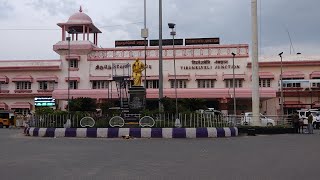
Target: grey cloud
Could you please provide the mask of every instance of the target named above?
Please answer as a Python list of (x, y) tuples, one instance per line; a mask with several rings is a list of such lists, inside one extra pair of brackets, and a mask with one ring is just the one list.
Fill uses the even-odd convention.
[[(244, 43), (251, 44), (251, 0), (245, 0), (238, 1), (228, 0), (223, 1), (219, 0), (203, 0), (199, 1), (189, 0), (169, 0), (163, 2), (163, 38), (169, 38), (169, 30), (167, 26), (168, 21), (177, 23), (177, 37), (185, 38), (188, 37), (220, 37), (223, 44)], [(318, 7), (320, 7), (320, 1), (314, 0), (307, 0), (303, 1), (297, 0), (258, 0), (259, 30), (259, 42), (262, 53), (269, 53), (271, 49), (275, 49), (289, 46), (289, 38), (286, 29), (289, 30), (293, 43), (296, 48), (303, 47), (303, 44), (313, 44), (320, 45), (320, 37), (318, 34), (320, 26), (317, 21), (320, 17), (320, 13), (318, 13)], [(139, 19), (143, 20), (143, 1), (138, 1), (141, 3), (130, 4), (115, 16), (106, 18), (104, 22), (109, 22), (117, 24), (117, 20), (131, 22)], [(147, 1), (148, 5), (148, 27), (150, 31), (150, 38), (158, 38), (158, 1)], [(122, 28), (133, 38), (139, 38), (139, 30), (142, 26), (142, 24), (133, 28), (132, 26)]]
[(27, 4), (29, 6), (33, 7), (35, 10), (46, 13), (51, 16), (63, 15), (64, 16), (69, 16), (73, 13), (76, 12), (76, 8), (79, 8), (75, 0), (51, 0), (50, 1), (46, 0), (34, 0), (25, 4)]
[(10, 16), (10, 11), (11, 13), (14, 9), (14, 7), (10, 4), (9, 4), (7, 0), (1, 0), (0, 3), (0, 19), (2, 19), (6, 18)]

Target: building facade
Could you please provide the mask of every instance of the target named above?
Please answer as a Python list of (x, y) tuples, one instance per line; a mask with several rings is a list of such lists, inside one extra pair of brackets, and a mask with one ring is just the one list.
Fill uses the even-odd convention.
[[(10, 109), (23, 113), (33, 111), (38, 106), (52, 106), (59, 109), (65, 109), (68, 98), (86, 97), (95, 98), (99, 102), (116, 100), (120, 97), (113, 77), (119, 73), (130, 75), (130, 66), (137, 56), (144, 63), (145, 52), (144, 47), (132, 47), (98, 48), (98, 34), (102, 32), (94, 25), (90, 17), (84, 13), (80, 11), (72, 15), (66, 23), (57, 23), (61, 30), (61, 40), (53, 46), (53, 50), (61, 56), (59, 60), (36, 60), (0, 61), (0, 109)], [(169, 46), (163, 46), (163, 71), (164, 97), (175, 98), (174, 79), (173, 53), (175, 53), (177, 76), (177, 98), (203, 98), (211, 102), (212, 106), (226, 113), (232, 113), (233, 105), (233, 67), (235, 71), (235, 95), (237, 102), (237, 114), (251, 110), (251, 65), (248, 44), (233, 44), (229, 45), (199, 45), (185, 46), (181, 45), (173, 47)], [(284, 99), (284, 108), (286, 113), (291, 113), (294, 109), (307, 108), (317, 108), (319, 104), (320, 70), (318, 71), (320, 59), (316, 57), (304, 57), (300, 55), (284, 57), (282, 70)], [(260, 105), (262, 113), (273, 114), (280, 114), (280, 88), (279, 83), (281, 71), (279, 57), (266, 58), (262, 57), (259, 60), (260, 93), (261, 101)], [(147, 83), (147, 99), (157, 100), (159, 96), (159, 51), (158, 47), (147, 46), (146, 51), (146, 73), (142, 83)], [(236, 53), (234, 60), (231, 53)]]

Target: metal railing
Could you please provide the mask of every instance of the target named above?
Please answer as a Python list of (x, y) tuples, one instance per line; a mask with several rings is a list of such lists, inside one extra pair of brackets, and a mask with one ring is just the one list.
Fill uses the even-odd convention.
[[(161, 113), (163, 114), (155, 114), (141, 115), (140, 119), (146, 116), (154, 118), (154, 123), (152, 127), (157, 128), (167, 128), (178, 127), (189, 128), (212, 127), (224, 127), (247, 126), (252, 126), (256, 125), (261, 126), (292, 126), (292, 120), (287, 116), (279, 117), (281, 116), (260, 116), (258, 119), (259, 122), (254, 122), (254, 118), (252, 116), (248, 117), (241, 115), (234, 116), (232, 115), (218, 115), (208, 114), (192, 113), (184, 114), (180, 113), (178, 117), (179, 121), (177, 126), (177, 121), (174, 114)], [(67, 121), (69, 115), (35, 115), (30, 118), (28, 124), (30, 127), (53, 128), (63, 128)], [(110, 119), (116, 115), (103, 116), (99, 116), (89, 115), (85, 116), (77, 115), (71, 115), (70, 118), (71, 124), (69, 125), (73, 128), (77, 128), (81, 127), (80, 122), (83, 117), (88, 117), (92, 118), (95, 122), (94, 127), (111, 127), (109, 123)], [(139, 125), (139, 120), (136, 125), (140, 126)], [(125, 121), (124, 127), (127, 122)]]

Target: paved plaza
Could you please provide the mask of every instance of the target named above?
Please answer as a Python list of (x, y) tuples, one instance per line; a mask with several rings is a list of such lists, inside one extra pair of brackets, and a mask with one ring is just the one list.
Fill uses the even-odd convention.
[(179, 139), (112, 139), (50, 138), (25, 137), (21, 130), (0, 129), (0, 145), (1, 149), (0, 158), (1, 180), (22, 179), (26, 180), (77, 179), (141, 179), (145, 180), (158, 179), (164, 180), (173, 179), (191, 179), (241, 179), (245, 180), (270, 179), (292, 180), (311, 179), (320, 179), (319, 167), (320, 161), (320, 132), (316, 130), (314, 135), (301, 134), (287, 135), (278, 135), (242, 136), (230, 138)]

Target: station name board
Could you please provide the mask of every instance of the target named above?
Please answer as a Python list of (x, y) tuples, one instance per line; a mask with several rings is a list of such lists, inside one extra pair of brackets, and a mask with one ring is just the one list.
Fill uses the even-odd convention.
[(188, 38), (190, 39), (185, 39), (185, 45), (194, 45), (209, 44), (220, 44), (220, 39), (218, 38)]
[[(117, 69), (126, 69), (130, 67), (130, 64), (120, 65), (115, 65), (113, 66), (109, 64), (104, 64), (106, 65), (96, 65), (95, 70), (103, 70), (108, 69), (106, 70)], [(152, 69), (152, 66), (150, 65), (146, 65), (147, 70), (148, 69)]]
[(228, 60), (216, 60), (212, 63), (215, 65), (211, 65), (210, 66), (211, 62), (210, 60), (192, 60), (191, 63), (193, 65), (185, 66), (180, 66), (181, 70), (201, 70), (218, 69), (240, 69), (240, 65), (234, 65), (234, 66), (229, 64)]
[(140, 40), (123, 40), (119, 41), (115, 41), (115, 47), (119, 47), (134, 46), (148, 46), (148, 41)]
[[(165, 46), (169, 46), (171, 45), (172, 47), (173, 43), (173, 39), (162, 39), (162, 45)], [(150, 46), (159, 46), (159, 40), (150, 40)], [(174, 41), (174, 45), (183, 45), (183, 39), (175, 39)]]

